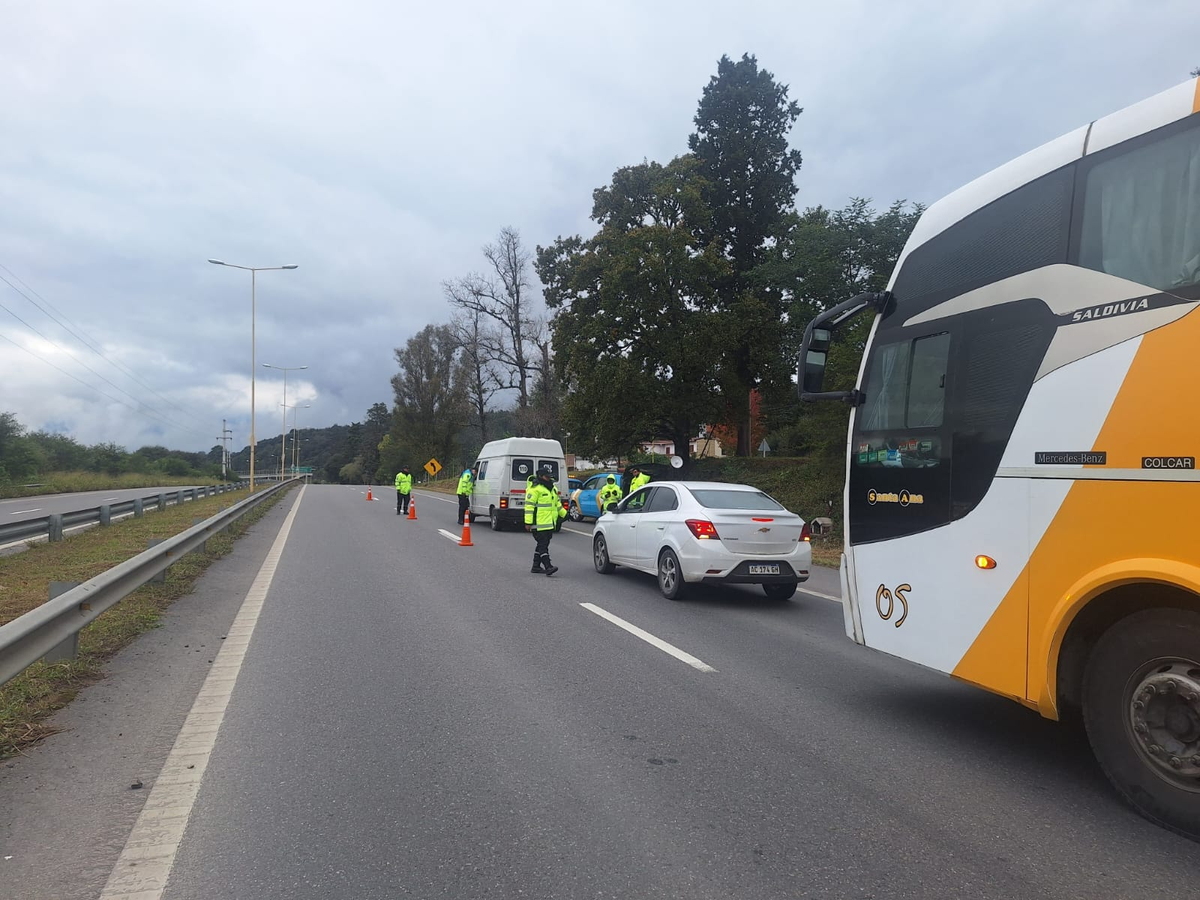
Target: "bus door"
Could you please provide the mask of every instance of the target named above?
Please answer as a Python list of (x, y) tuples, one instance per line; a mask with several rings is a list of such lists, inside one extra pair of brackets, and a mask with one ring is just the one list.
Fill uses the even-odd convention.
[(849, 549), (865, 643), (1017, 698), (1025, 698), (1029, 586), (1027, 567), (1031, 551), (1030, 479), (997, 477), (999, 466), (1054, 331), (1052, 316), (1040, 299), (1026, 298), (937, 320), (921, 326), (878, 330), (865, 369), (863, 402), (855, 414), (848, 483)]

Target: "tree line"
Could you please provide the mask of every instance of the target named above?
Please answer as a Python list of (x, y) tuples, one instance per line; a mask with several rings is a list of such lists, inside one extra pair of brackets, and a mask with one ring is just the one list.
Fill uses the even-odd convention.
[(111, 442), (86, 445), (66, 435), (41, 430), (29, 432), (12, 412), (0, 412), (0, 486), (27, 483), (49, 473), (83, 472), (115, 476), (131, 473), (177, 477), (219, 478), (221, 474), (220, 445), (208, 452), (191, 452), (171, 450), (161, 446), (145, 446), (133, 452)]

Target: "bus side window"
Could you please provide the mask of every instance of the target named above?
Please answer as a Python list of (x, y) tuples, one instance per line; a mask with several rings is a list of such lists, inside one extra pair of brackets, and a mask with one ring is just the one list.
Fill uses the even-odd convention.
[(1133, 148), (1121, 146), (1097, 153), (1095, 159), (1087, 161), (1078, 265), (1165, 291), (1200, 285), (1200, 127), (1193, 126), (1183, 131), (1133, 140)]
[(940, 426), (943, 420), (947, 366), (950, 344), (950, 333), (945, 332), (918, 339), (913, 342), (911, 372), (909, 379), (906, 421), (907, 428), (930, 428)]

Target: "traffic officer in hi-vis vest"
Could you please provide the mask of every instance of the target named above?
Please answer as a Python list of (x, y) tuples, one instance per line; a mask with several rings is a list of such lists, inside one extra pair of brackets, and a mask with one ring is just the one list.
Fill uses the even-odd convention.
[(552, 564), (548, 551), (548, 547), (561, 519), (567, 515), (555, 487), (553, 478), (549, 472), (542, 471), (538, 476), (532, 488), (527, 492), (524, 503), (525, 530), (533, 533), (536, 542), (531, 573), (544, 573), (549, 576), (558, 571), (558, 567)]
[(397, 515), (407, 514), (412, 487), (412, 476), (407, 467), (403, 467), (396, 476), (395, 481), (395, 488), (397, 492)]

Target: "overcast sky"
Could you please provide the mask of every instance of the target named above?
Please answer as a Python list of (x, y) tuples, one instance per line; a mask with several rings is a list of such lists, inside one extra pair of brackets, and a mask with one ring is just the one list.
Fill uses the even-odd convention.
[[(685, 153), (697, 101), (720, 56), (752, 52), (804, 108), (791, 139), (804, 155), (797, 204), (843, 206), (852, 196), (929, 202), (1012, 157), (1098, 117), (1183, 81), (1200, 62), (1200, 4), (1194, 0), (1055, 2), (631, 2), (461, 3), (97, 0), (0, 0), (0, 275), (69, 326), (74, 335), (0, 280), (0, 406), (30, 428), (65, 432), (83, 441), (207, 450), (227, 418), (238, 448), (249, 442), (250, 274), (205, 263), (210, 256), (253, 267), (298, 263), (299, 270), (260, 274), (257, 301), (257, 362), (310, 368), (289, 378), (288, 403), (312, 404), (299, 412), (301, 428), (361, 420), (372, 402), (391, 402), (392, 351), (425, 325), (449, 319), (440, 283), (481, 267), (480, 249), (506, 224), (519, 229), (529, 247), (589, 229), (591, 195), (618, 167)], [(281, 431), (282, 379), (259, 365), (257, 437)]]

